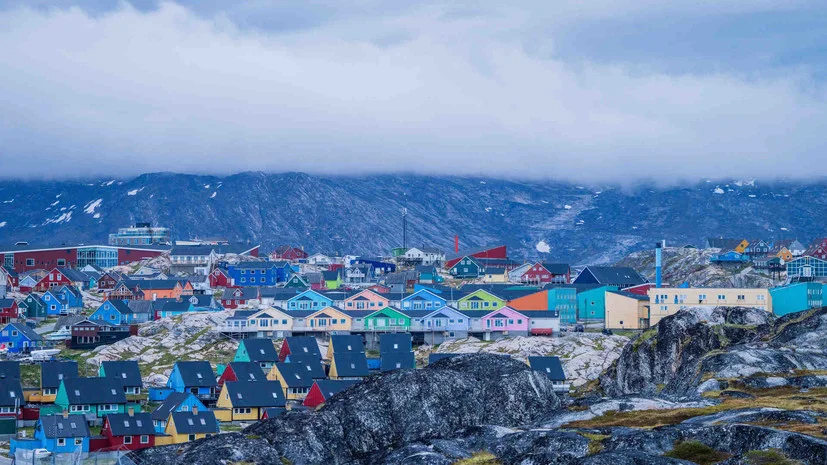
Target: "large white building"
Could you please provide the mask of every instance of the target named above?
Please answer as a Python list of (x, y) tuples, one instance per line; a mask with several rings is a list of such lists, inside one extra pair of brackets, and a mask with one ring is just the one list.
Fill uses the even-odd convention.
[(691, 307), (749, 307), (772, 312), (772, 302), (770, 293), (768, 289), (750, 288), (651, 288), (649, 292), (649, 326), (654, 326), (664, 317), (674, 314), (681, 309)]

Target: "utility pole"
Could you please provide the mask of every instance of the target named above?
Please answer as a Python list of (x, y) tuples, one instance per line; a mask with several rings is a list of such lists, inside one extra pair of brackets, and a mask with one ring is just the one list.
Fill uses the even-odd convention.
[(407, 198), (406, 193), (403, 193), (403, 207), (402, 212), (403, 234), (403, 249), (407, 250)]

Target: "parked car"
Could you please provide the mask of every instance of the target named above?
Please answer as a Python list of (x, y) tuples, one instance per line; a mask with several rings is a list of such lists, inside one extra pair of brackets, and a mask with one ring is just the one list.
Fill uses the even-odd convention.
[(577, 324), (574, 328), (574, 332), (585, 332), (585, 326), (581, 324)]

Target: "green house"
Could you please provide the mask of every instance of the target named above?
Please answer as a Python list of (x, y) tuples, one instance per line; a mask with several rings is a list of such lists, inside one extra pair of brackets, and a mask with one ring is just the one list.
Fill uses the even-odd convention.
[(94, 415), (101, 418), (109, 414), (126, 412), (127, 399), (121, 384), (118, 380), (108, 378), (65, 378), (61, 382), (54, 405), (72, 414), (87, 415)]
[(484, 274), (485, 268), (473, 257), (469, 256), (465, 256), (457, 262), (454, 266), (450, 268), (449, 273), (456, 278), (476, 278)]
[(331, 290), (340, 289), (342, 282), (342, 275), (339, 269), (335, 270), (327, 271), (322, 272), (325, 283), (326, 289)]
[(507, 305), (506, 302), (501, 298), (484, 290), (479, 289), (457, 300), (457, 305), (459, 310), (497, 310)]
[(34, 294), (29, 294), (26, 298), (19, 302), (18, 306), (26, 316), (26, 318), (32, 319), (33, 318), (47, 318), (47, 304), (38, 296)]
[(310, 286), (305, 279), (297, 274), (293, 274), (284, 285), (285, 288), (295, 288), (306, 289), (310, 288)]
[(371, 314), (365, 317), (365, 329), (368, 331), (398, 331), (402, 332), (410, 330), (411, 322), (411, 318), (395, 308), (390, 307), (386, 307)]

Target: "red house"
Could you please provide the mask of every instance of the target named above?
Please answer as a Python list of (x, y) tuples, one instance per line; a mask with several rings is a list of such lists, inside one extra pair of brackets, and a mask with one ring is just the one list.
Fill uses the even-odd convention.
[(16, 321), (19, 316), (18, 311), (18, 305), (15, 299), (0, 299), (0, 323), (5, 324)]
[(5, 280), (8, 287), (12, 290), (19, 288), (19, 274), (15, 271), (13, 267), (8, 266), (0, 267), (0, 279)]
[(315, 408), (323, 404), (334, 395), (359, 382), (359, 380), (316, 380), (310, 389), (303, 403), (304, 407)]
[(521, 282), (542, 284), (545, 283), (559, 283), (566, 284), (570, 283), (570, 267), (568, 264), (554, 263), (543, 263), (537, 262), (526, 271), (520, 278)]
[(37, 291), (44, 292), (54, 288), (58, 288), (64, 285), (69, 286), (75, 285), (72, 280), (58, 268), (54, 268), (36, 284), (34, 289)]
[(507, 247), (504, 245), (498, 246), (486, 247), (463, 252), (446, 261), (444, 265), (444, 269), (450, 269), (464, 257), (467, 256), (471, 256), (475, 258), (490, 259), (507, 259)]
[(218, 383), (219, 388), (223, 386), (226, 381), (266, 381), (267, 379), (265, 374), (259, 364), (255, 362), (232, 362), (227, 365), (222, 374), (219, 378)]
[[(106, 441), (96, 442), (94, 451), (136, 450), (155, 446), (155, 431), (151, 414), (147, 412), (141, 413), (136, 413), (130, 409), (130, 413), (110, 414), (105, 416), (101, 432)], [(90, 452), (93, 446), (90, 442)]]
[(827, 260), (827, 246), (823, 245), (819, 243), (811, 247), (806, 251), (804, 255), (813, 257), (818, 258), (822, 260)]
[(235, 309), (246, 304), (251, 300), (258, 299), (259, 297), (257, 288), (247, 287), (242, 288), (226, 288), (223, 293), (220, 300), (222, 305), (225, 309)]
[(120, 275), (114, 272), (107, 272), (101, 276), (98, 280), (97, 285), (98, 289), (104, 291), (113, 290), (116, 286), (122, 279)]
[(375, 284), (367, 288), (370, 290), (377, 293), (389, 293), (391, 292), (391, 288), (387, 286), (379, 284)]
[(294, 247), (287, 245), (283, 245), (276, 248), (270, 255), (271, 259), (276, 260), (283, 260), (294, 261), (308, 258), (308, 254), (300, 248)]
[(220, 268), (215, 268), (210, 274), (208, 278), (209, 279), (210, 287), (214, 289), (217, 288), (224, 288), (231, 287), (231, 281), (225, 270)]
[(643, 296), (648, 296), (648, 291), (651, 289), (656, 287), (656, 283), (645, 283), (625, 288), (623, 291)]

